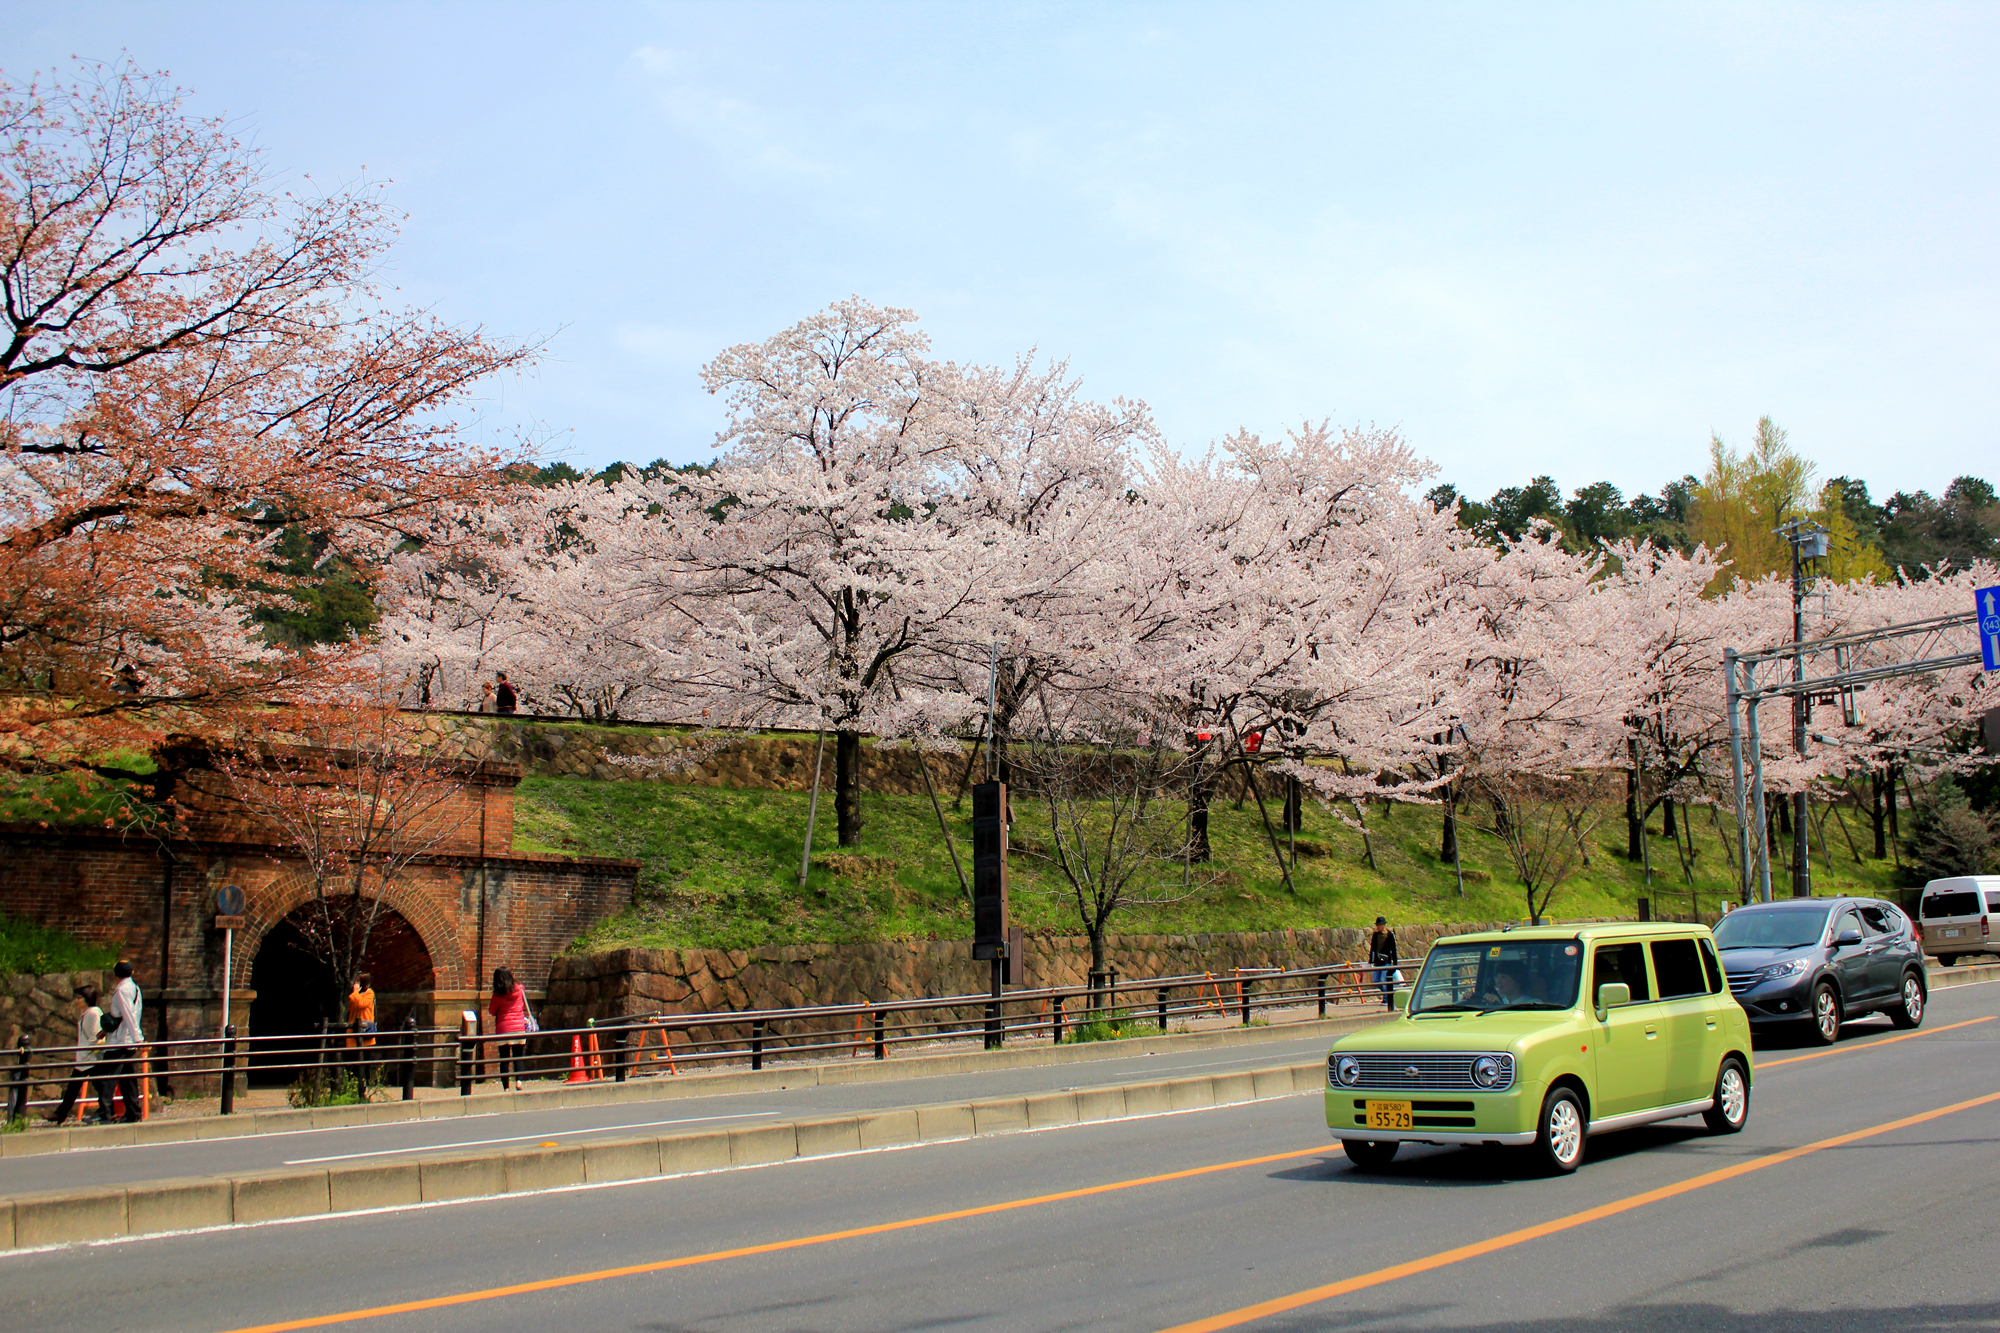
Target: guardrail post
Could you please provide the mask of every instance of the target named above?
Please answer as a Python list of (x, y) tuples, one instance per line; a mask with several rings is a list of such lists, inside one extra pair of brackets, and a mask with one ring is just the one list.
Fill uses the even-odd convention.
[(405, 1101), (414, 1100), (417, 1035), (417, 1024), (414, 1015), (406, 1018), (403, 1028), (403, 1057), (400, 1073), (401, 1099)]
[(221, 1044), (221, 1056), (220, 1115), (234, 1114), (235, 1056), (237, 1030), (234, 1024), (226, 1024), (223, 1030), (223, 1040)]
[(874, 1060), (886, 1060), (886, 1012), (878, 1008), (873, 1010), (873, 1026)]
[(1327, 975), (1322, 971), (1317, 977), (1316, 982), (1318, 1017), (1324, 1019), (1326, 1015), (1327, 1001)]
[(1254, 981), (1244, 976), (1238, 982), (1241, 1024), (1247, 1026), (1251, 1024), (1252, 1001), (1251, 995)]
[(1168, 1030), (1169, 1020), (1169, 988), (1162, 988), (1157, 991), (1156, 999), (1157, 1005), (1157, 1020), (1160, 1031), (1165, 1034)]
[(28, 1068), (31, 1057), (31, 1048), (29, 1038), (23, 1036), (18, 1039), (17, 1050), (16, 1073), (10, 1087), (8, 1120), (20, 1119), (26, 1116), (29, 1099), (29, 1077)]
[(471, 1095), (475, 1068), (474, 1034), (470, 1020), (461, 1019), (461, 1027), (456, 1044), (454, 1073), (462, 1097)]
[(1051, 1005), (1052, 1034), (1053, 1044), (1062, 1044), (1064, 1029), (1064, 997), (1058, 993), (1052, 998)]
[(753, 1071), (761, 1071), (763, 1062), (763, 1044), (766, 1031), (766, 1024), (761, 1020), (753, 1022), (749, 1049), (750, 1053), (750, 1066)]
[(615, 1083), (624, 1083), (627, 1079), (628, 1054), (632, 1025), (629, 1020), (620, 1024), (614, 1038), (613, 1067), (613, 1079)]

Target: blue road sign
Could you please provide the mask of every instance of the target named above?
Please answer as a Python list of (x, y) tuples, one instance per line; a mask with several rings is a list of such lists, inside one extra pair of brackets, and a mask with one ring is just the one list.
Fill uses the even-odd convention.
[(1984, 669), (1988, 671), (2000, 671), (2000, 584), (1976, 590), (1975, 599)]

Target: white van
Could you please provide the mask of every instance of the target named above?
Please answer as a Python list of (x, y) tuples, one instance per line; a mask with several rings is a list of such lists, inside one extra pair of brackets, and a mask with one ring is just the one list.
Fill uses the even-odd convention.
[(1995, 938), (1991, 920), (2000, 914), (2000, 876), (1964, 876), (1928, 881), (1922, 892), (1919, 911), (1925, 951), (1937, 957), (1941, 965), (1950, 966), (1965, 954), (2000, 954), (2000, 938)]

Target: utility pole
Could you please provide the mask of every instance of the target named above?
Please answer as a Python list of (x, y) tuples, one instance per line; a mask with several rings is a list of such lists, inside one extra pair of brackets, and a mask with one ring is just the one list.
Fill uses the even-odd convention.
[[(1825, 557), (1829, 550), (1827, 530), (1810, 520), (1792, 520), (1774, 531), (1787, 539), (1791, 549), (1793, 622), (1793, 682), (1804, 681), (1803, 609), (1805, 560)], [(1806, 789), (1802, 788), (1791, 795), (1793, 820), (1792, 891), (1795, 898), (1812, 897), (1810, 871)], [(1804, 759), (1810, 715), (1810, 698), (1801, 691), (1791, 696), (1794, 752)]]

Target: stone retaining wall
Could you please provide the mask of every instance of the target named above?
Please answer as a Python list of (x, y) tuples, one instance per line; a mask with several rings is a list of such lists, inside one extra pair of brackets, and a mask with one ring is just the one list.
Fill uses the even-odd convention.
[[(970, 940), (795, 945), (747, 950), (621, 950), (555, 959), (544, 1009), (547, 1027), (569, 1027), (636, 1014), (718, 1012), (874, 1002), (981, 993), (989, 986), (989, 964), (972, 960)], [(1106, 961), (1122, 977), (1231, 973), (1236, 968), (1286, 968), (1365, 960), (1368, 930), (1342, 928), (1221, 934), (1111, 936)], [(1029, 939), (1026, 975), (1029, 987), (1085, 985), (1090, 956), (1087, 938), (1050, 936)], [(1499, 927), (1496, 923), (1400, 925), (1394, 928), (1404, 957), (1420, 957), (1439, 936)]]

